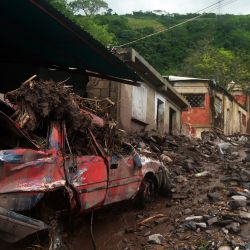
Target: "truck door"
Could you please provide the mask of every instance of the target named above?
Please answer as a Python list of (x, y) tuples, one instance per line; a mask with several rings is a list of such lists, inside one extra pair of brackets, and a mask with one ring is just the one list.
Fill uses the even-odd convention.
[(81, 212), (83, 212), (93, 208), (99, 207), (103, 205), (105, 199), (107, 188), (107, 182), (108, 178), (107, 173), (107, 168), (103, 159), (104, 158), (94, 155), (92, 156), (84, 156), (76, 157), (70, 165), (74, 167), (74, 169), (70, 174), (70, 184), (73, 186), (77, 193), (78, 197), (77, 197), (80, 202), (80, 208)]
[[(128, 155), (122, 156), (113, 155), (109, 161), (109, 175), (108, 188), (106, 197), (105, 201), (105, 205), (129, 199), (133, 197), (136, 193), (138, 189), (141, 178), (141, 168), (140, 161), (137, 154), (130, 152)], [(127, 151), (133, 151), (133, 147), (132, 149)], [(130, 148), (131, 146), (126, 145)]]

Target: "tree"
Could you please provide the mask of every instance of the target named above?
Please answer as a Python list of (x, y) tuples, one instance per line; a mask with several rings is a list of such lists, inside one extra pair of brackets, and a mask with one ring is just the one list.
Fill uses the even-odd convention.
[(67, 0), (47, 0), (49, 4), (50, 3), (53, 6), (60, 12), (72, 20), (74, 19), (74, 16), (67, 3)]
[(76, 19), (78, 25), (79, 25), (85, 30), (90, 33), (93, 37), (99, 41), (104, 45), (109, 45), (114, 43), (114, 35), (108, 31), (105, 25), (98, 24), (92, 17), (81, 16), (77, 16)]
[(106, 10), (108, 9), (108, 5), (105, 1), (101, 0), (75, 0), (71, 2), (70, 1), (69, 5), (72, 10), (75, 14), (79, 12), (79, 11), (83, 11), (84, 12), (86, 16), (92, 16), (96, 14), (102, 9)]
[(190, 50), (189, 56), (185, 59), (182, 67), (181, 74), (196, 77), (204, 78), (215, 79), (217, 83), (221, 86), (226, 88), (228, 84), (232, 81), (242, 84), (243, 87), (245, 82), (250, 82), (249, 65), (245, 63), (243, 59), (244, 55), (238, 55), (232, 51), (221, 48), (216, 48), (211, 46), (207, 44), (201, 43), (198, 47), (191, 51)]

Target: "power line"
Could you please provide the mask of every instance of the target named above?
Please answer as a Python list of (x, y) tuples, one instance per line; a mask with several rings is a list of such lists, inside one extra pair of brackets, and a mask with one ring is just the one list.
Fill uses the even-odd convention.
[[(178, 24), (172, 26), (168, 28), (155, 32), (145, 36), (126, 43), (118, 46), (113, 46), (113, 48), (120, 48), (137, 42), (145, 39), (159, 34), (173, 29), (180, 26), (192, 21), (193, 21), (199, 18), (204, 15), (206, 15), (206, 13), (202, 13), (197, 16), (186, 20)], [(220, 7), (220, 8), (230, 4), (238, 0), (231, 0), (223, 5), (220, 4), (226, 0), (220, 0), (215, 3), (208, 6), (194, 13), (197, 14), (205, 10), (210, 9), (210, 11), (211, 11), (218, 8), (218, 3)], [(215, 8), (212, 8), (213, 7)]]

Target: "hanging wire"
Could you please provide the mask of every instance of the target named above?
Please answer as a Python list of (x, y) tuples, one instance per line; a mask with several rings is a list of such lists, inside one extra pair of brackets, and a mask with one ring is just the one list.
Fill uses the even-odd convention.
[[(137, 42), (145, 39), (159, 34), (173, 29), (180, 26), (193, 21), (201, 17), (202, 16), (206, 15), (208, 13), (202, 13), (197, 16), (186, 20), (178, 24), (172, 26), (168, 28), (155, 32), (140, 38), (134, 40), (130, 42), (125, 43), (121, 45), (115, 46), (112, 47), (114, 48), (120, 48), (125, 46), (130, 45)], [(237, 1), (238, 0), (231, 0), (228, 2), (224, 3), (224, 5), (221, 5), (222, 1), (223, 2), (227, 0), (220, 0), (215, 3), (208, 6), (194, 13), (196, 14), (200, 13), (198, 12), (204, 11), (209, 9), (211, 11), (217, 9), (218, 9), (218, 7), (222, 8), (223, 7)], [(215, 8), (212, 8), (213, 7)]]

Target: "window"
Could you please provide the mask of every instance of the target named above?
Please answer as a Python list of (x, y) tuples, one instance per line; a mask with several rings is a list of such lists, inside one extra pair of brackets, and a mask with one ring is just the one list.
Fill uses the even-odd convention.
[(205, 94), (185, 94), (184, 96), (189, 103), (191, 107), (204, 107), (205, 105)]
[(133, 97), (132, 106), (132, 118), (134, 118), (144, 122), (146, 122), (147, 103), (147, 88), (141, 85), (140, 87), (133, 87), (133, 94), (132, 99)]

